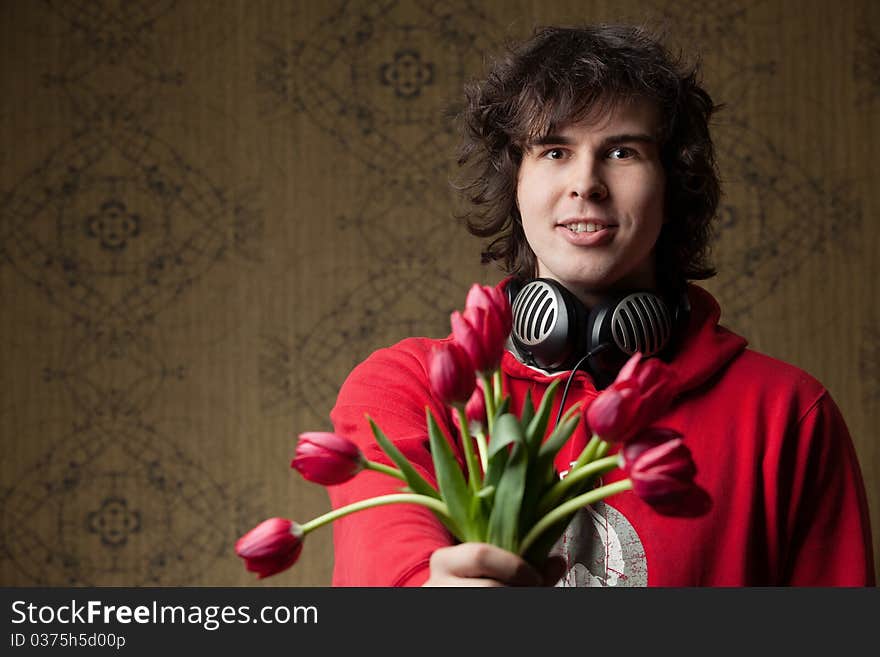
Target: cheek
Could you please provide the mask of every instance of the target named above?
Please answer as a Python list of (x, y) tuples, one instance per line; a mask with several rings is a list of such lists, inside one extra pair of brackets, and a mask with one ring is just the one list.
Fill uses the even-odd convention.
[(551, 187), (537, 172), (528, 170), (521, 173), (517, 182), (516, 198), (518, 207), (524, 221), (531, 216), (545, 212), (550, 202), (551, 194)]
[(544, 223), (543, 218), (548, 214), (546, 196), (542, 189), (542, 185), (536, 181), (536, 177), (530, 176), (525, 181), (521, 179), (518, 184), (516, 195), (517, 205), (521, 220), (521, 225), (527, 241), (533, 250), (540, 247), (542, 240), (542, 232), (540, 228)]
[(637, 216), (641, 217), (646, 222), (656, 222), (660, 224), (665, 223), (665, 178), (661, 175), (651, 175), (640, 181), (632, 180), (629, 197), (631, 201), (631, 206)]

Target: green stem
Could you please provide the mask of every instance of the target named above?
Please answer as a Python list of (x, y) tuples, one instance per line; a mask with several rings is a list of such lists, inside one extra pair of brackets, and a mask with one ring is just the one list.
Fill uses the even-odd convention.
[(543, 517), (532, 528), (524, 538), (519, 547), (519, 554), (523, 556), (539, 536), (547, 529), (583, 507), (594, 503), (612, 495), (632, 488), (632, 483), (630, 479), (625, 479), (590, 491), (571, 499), (557, 507)]
[(473, 493), (476, 494), (482, 486), (482, 474), (477, 462), (470, 436), (468, 425), (468, 421), (463, 407), (459, 406), (455, 408), (458, 414), (463, 448), (468, 472), (468, 482)]
[(410, 503), (419, 504), (426, 507), (445, 518), (451, 520), (447, 506), (442, 502), (429, 496), (407, 493), (392, 494), (370, 498), (336, 509), (311, 520), (301, 526), (304, 535), (326, 524), (352, 513), (374, 507), (397, 503)]
[(483, 473), (484, 473), (484, 476), (488, 466), (488, 447), (484, 431), (480, 429), (475, 436), (476, 441)]
[(502, 374), (500, 366), (494, 373), (493, 378), (493, 392), (495, 407), (497, 408), (500, 404), (503, 397)]
[(600, 439), (598, 435), (594, 433), (589, 441), (573, 464), (569, 464), (569, 471), (574, 470), (583, 465), (591, 461), (595, 460), (598, 446), (600, 442)]
[(493, 389), (492, 384), (488, 375), (480, 371), (479, 376), (482, 385), (486, 410), (487, 426), (489, 435), (491, 435), (493, 430), (494, 418), (497, 406)]
[(364, 467), (367, 469), (383, 473), (397, 478), (405, 482), (406, 479), (402, 472), (396, 468), (390, 467), (381, 463), (366, 460)]
[(555, 484), (543, 497), (539, 502), (538, 514), (542, 515), (552, 508), (555, 503), (570, 489), (576, 484), (591, 476), (605, 472), (617, 467), (619, 458), (615, 455), (594, 461), (582, 466), (573, 468), (566, 476)]

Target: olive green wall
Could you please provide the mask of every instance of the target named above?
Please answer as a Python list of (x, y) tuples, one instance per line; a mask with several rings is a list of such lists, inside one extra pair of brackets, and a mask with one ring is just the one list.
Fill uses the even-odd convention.
[[(498, 272), (479, 266), (479, 244), (452, 221), (455, 134), (448, 116), (460, 104), (462, 85), (504, 41), (542, 24), (648, 20), (668, 26), (673, 41), (703, 55), (707, 87), (725, 107), (714, 129), (725, 186), (715, 258), (721, 273), (705, 286), (722, 302), (724, 323), (747, 336), (753, 347), (802, 367), (824, 382), (843, 410), (858, 450), (871, 503), (875, 542), (880, 530), (880, 305), (878, 301), (880, 91), (880, 4), (870, 2), (694, 1), (618, 2), (555, 1), (220, 2), (12, 1), (0, 3), (0, 521), (0, 583), (7, 585), (245, 585), (253, 582), (232, 552), (235, 538), (265, 516), (282, 515), (304, 521), (329, 508), (323, 488), (302, 482), (288, 468), (297, 432), (324, 428), (335, 393), (350, 368), (374, 349), (412, 334), (445, 335), (449, 310), (460, 305), (471, 281), (496, 282)], [(332, 566), (331, 530), (313, 533), (298, 567), (269, 581), (273, 585), (328, 585)]]

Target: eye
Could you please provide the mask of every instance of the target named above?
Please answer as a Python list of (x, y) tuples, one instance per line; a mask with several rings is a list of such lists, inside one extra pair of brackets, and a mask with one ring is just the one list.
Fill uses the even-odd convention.
[(560, 148), (554, 148), (546, 151), (542, 154), (542, 157), (553, 160), (557, 160), (565, 158), (565, 151)]
[(611, 149), (608, 153), (608, 157), (612, 159), (628, 159), (633, 157), (637, 155), (637, 153), (634, 149), (627, 147), (616, 147)]

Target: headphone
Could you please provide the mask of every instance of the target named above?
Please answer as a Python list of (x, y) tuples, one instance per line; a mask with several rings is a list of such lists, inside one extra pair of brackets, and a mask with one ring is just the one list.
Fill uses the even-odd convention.
[(623, 364), (637, 351), (646, 357), (657, 356), (667, 359), (674, 353), (688, 325), (690, 307), (685, 286), (672, 295), (662, 295), (649, 291), (632, 291), (608, 297), (591, 309), (587, 309), (581, 301), (561, 284), (551, 279), (538, 278), (526, 281), (511, 279), (505, 288), (512, 308), (513, 324), (509, 343), (520, 362), (552, 372), (573, 369), (585, 369), (593, 376), (597, 389), (605, 388), (613, 381)]

